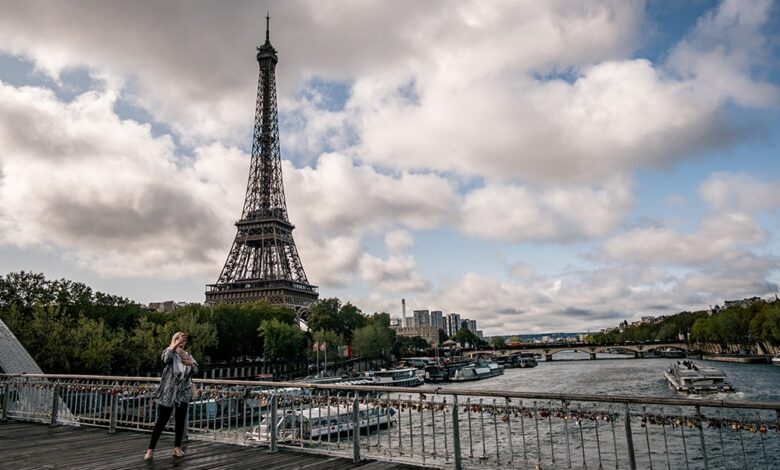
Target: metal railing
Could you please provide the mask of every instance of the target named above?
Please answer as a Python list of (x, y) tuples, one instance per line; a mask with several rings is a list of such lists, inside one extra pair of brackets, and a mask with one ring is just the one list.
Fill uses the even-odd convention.
[[(215, 440), (243, 445), (294, 448), (301, 451), (346, 456), (358, 461), (366, 458), (419, 464), (442, 468), (622, 468), (673, 469), (780, 468), (780, 402), (756, 402), (695, 399), (462, 390), (425, 387), (412, 389), (386, 387), (195, 379), (196, 391), (189, 407), (188, 439)], [(157, 378), (59, 375), (0, 375), (2, 419), (106, 427), (110, 433), (120, 429), (151, 430), (158, 414), (151, 394), (156, 386)]]

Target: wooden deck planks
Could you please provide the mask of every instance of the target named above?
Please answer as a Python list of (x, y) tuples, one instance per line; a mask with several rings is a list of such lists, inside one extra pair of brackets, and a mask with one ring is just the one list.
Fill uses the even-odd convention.
[(184, 447), (186, 454), (184, 458), (174, 459), (171, 455), (173, 436), (164, 433), (158, 444), (154, 460), (150, 462), (142, 460), (150, 438), (150, 433), (120, 431), (111, 435), (103, 428), (60, 426), (48, 426), (43, 423), (0, 423), (0, 469), (81, 469), (104, 470), (124, 469), (151, 470), (178, 468), (190, 470), (204, 469), (253, 469), (257, 468), (287, 470), (346, 470), (356, 468), (363, 470), (413, 470), (422, 468), (399, 463), (371, 461), (355, 464), (351, 460), (340, 457), (301, 452), (285, 448), (273, 454), (265, 448), (249, 447), (204, 441), (188, 441)]

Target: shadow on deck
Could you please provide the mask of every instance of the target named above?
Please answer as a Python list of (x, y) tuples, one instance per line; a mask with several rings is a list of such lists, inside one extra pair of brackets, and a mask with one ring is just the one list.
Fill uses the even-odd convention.
[(265, 448), (249, 447), (202, 441), (188, 441), (183, 447), (186, 453), (185, 457), (174, 459), (171, 455), (173, 437), (167, 433), (163, 435), (158, 444), (154, 460), (148, 463), (142, 459), (151, 437), (149, 433), (126, 431), (109, 434), (102, 428), (61, 426), (54, 427), (41, 424), (0, 422), (0, 468), (17, 470), (26, 469), (141, 469), (145, 470), (174, 468), (199, 469), (298, 469), (315, 470), (359, 468), (363, 470), (418, 470), (423, 467), (388, 462), (368, 461), (356, 464), (346, 458), (311, 454), (284, 449), (274, 453)]

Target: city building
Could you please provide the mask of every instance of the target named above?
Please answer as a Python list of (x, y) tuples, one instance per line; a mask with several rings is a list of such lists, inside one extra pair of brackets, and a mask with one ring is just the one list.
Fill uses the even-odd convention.
[(456, 334), (460, 330), (461, 326), (461, 318), (460, 314), (456, 313), (451, 313), (446, 316), (447, 321), (447, 325), (446, 332), (448, 336), (452, 336)]
[(418, 336), (422, 338), (434, 347), (437, 347), (439, 343), (439, 329), (432, 326), (417, 326), (413, 327), (409, 327), (399, 328), (395, 330), (397, 336), (407, 337), (412, 338)]
[(165, 301), (163, 302), (152, 302), (148, 304), (147, 309), (155, 311), (161, 313), (168, 313), (172, 312), (189, 304), (185, 302)]
[(427, 310), (414, 310), (413, 313), (414, 322), (413, 326), (418, 327), (424, 327), (431, 326), (430, 317), (430, 312)]
[(443, 319), (443, 315), (442, 311), (430, 311), (430, 325), (439, 329), (444, 329)]

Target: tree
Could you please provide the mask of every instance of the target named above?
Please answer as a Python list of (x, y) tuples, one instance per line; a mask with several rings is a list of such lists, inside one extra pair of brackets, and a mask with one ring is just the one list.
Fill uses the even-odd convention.
[(362, 357), (368, 359), (378, 359), (387, 357), (392, 348), (394, 339), (394, 332), (382, 326), (378, 321), (356, 330), (354, 334), (353, 343), (353, 352), (355, 356)]
[(28, 326), (29, 333), (26, 338), (25, 347), (37, 363), (45, 373), (67, 373), (71, 371), (71, 363), (73, 359), (72, 348), (71, 321), (64, 317), (59, 307), (55, 305), (45, 306), (36, 303), (32, 308), (32, 316)]
[(263, 321), (258, 330), (264, 341), (265, 356), (272, 361), (274, 369), (274, 374), (278, 375), (278, 361), (282, 358), (295, 358), (300, 354), (304, 337), (302, 331), (295, 325), (291, 325), (274, 318), (274, 319)]
[(506, 346), (506, 342), (504, 338), (499, 336), (494, 336), (496, 337), (492, 337), (490, 341), (490, 345), (495, 349), (501, 349), (505, 347)]
[(337, 298), (321, 299), (311, 305), (307, 325), (310, 331), (340, 331), (342, 326), (339, 320), (339, 311), (341, 307), (341, 301)]
[[(320, 345), (325, 344), (325, 351), (320, 351), (319, 355), (321, 360), (325, 360), (325, 356), (324, 353), (327, 353), (327, 357), (331, 360), (335, 360), (341, 357), (341, 352), (340, 347), (346, 344), (343, 335), (333, 331), (318, 331), (313, 334), (313, 341)], [(315, 351), (310, 351), (311, 357), (316, 357), (318, 353)]]
[(439, 347), (443, 343), (449, 339), (449, 337), (443, 329), (439, 329), (438, 332), (438, 336), (439, 342), (438, 340)]
[(218, 304), (211, 307), (205, 307), (198, 305), (185, 307), (207, 312), (207, 316), (217, 329), (217, 346), (211, 348), (206, 352), (216, 361), (228, 361), (247, 356), (252, 357), (259, 357), (262, 353), (262, 341), (257, 335), (257, 329), (263, 321), (275, 318), (285, 323), (294, 324), (296, 319), (295, 314), (291, 309), (281, 306), (273, 305), (266, 301), (260, 301), (247, 304)]
[(483, 341), (467, 328), (463, 327), (454, 335), (452, 339), (456, 341), (463, 347), (467, 343), (473, 346), (479, 345), (485, 343)]
[(112, 368), (113, 356), (124, 342), (125, 335), (123, 331), (110, 329), (102, 319), (96, 320), (81, 316), (71, 334), (75, 362), (74, 369), (82, 372), (100, 374), (109, 374), (113, 372)]

